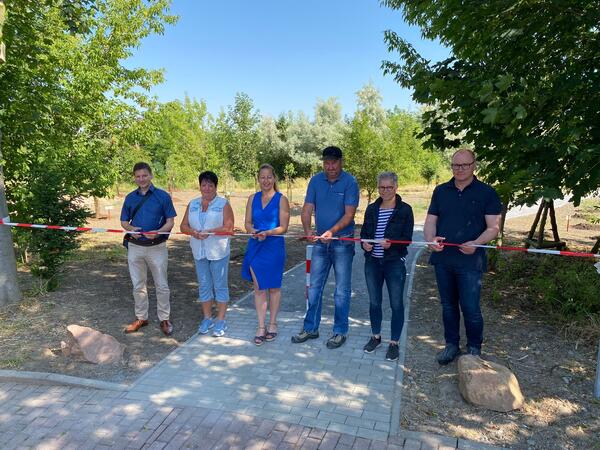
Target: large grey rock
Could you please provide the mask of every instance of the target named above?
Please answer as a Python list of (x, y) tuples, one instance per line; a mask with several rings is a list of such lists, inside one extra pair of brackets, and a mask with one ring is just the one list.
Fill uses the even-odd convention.
[(471, 355), (464, 355), (459, 358), (458, 365), (459, 389), (463, 397), (467, 402), (496, 411), (505, 412), (520, 408), (523, 404), (524, 398), (521, 392), (518, 381), (513, 373), (507, 368), (499, 364), (484, 360), (479, 357)]
[(122, 361), (125, 346), (117, 341), (114, 337), (97, 331), (91, 328), (72, 324), (67, 326), (68, 336), (66, 342), (61, 342), (61, 348), (64, 355), (79, 358), (95, 364), (110, 364)]

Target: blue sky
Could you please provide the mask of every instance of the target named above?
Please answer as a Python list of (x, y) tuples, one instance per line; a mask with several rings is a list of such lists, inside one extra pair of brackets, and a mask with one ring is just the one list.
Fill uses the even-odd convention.
[(380, 6), (378, 0), (256, 0), (173, 0), (172, 12), (181, 17), (175, 27), (168, 27), (164, 35), (149, 37), (127, 63), (129, 67), (165, 68), (166, 81), (151, 91), (162, 101), (181, 99), (186, 95), (206, 101), (209, 111), (214, 114), (222, 107), (232, 104), (236, 92), (245, 92), (251, 97), (262, 114), (276, 116), (282, 112), (302, 110), (312, 117), (316, 98), (336, 97), (342, 105), (344, 114), (351, 115), (356, 109), (356, 91), (370, 81), (381, 91), (385, 108), (396, 106), (414, 111), (417, 107), (410, 98), (410, 92), (403, 89), (388, 76), (384, 77), (380, 68), (382, 59), (397, 58), (388, 53), (383, 41), (383, 31), (390, 28), (409, 41), (427, 58), (438, 60), (448, 56), (448, 51), (438, 44), (423, 40), (417, 28), (406, 26), (399, 12)]

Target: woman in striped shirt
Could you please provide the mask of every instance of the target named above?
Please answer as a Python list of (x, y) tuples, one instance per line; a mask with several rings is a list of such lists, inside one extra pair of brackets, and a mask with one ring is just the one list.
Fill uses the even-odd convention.
[[(365, 353), (371, 353), (381, 345), (382, 293), (384, 280), (387, 287), (392, 312), (391, 323), (391, 337), (386, 356), (386, 360), (395, 361), (399, 356), (398, 342), (403, 328), (404, 316), (403, 294), (406, 275), (405, 258), (407, 254), (408, 241), (412, 240), (414, 220), (412, 209), (397, 193), (397, 175), (393, 172), (382, 172), (378, 177), (379, 198), (367, 207), (361, 232), (361, 239), (377, 240), (378, 242), (363, 242), (362, 247), (365, 253), (365, 277), (370, 300), (370, 317), (372, 336), (364, 348)], [(405, 243), (391, 243), (397, 240)]]

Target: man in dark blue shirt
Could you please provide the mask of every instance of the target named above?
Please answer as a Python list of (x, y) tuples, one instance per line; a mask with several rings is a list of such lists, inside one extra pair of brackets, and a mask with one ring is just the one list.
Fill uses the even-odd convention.
[(135, 312), (136, 318), (126, 329), (126, 333), (132, 333), (137, 331), (148, 324), (148, 298), (146, 282), (148, 268), (150, 268), (156, 289), (157, 301), (157, 311), (161, 329), (165, 335), (171, 335), (173, 328), (170, 318), (170, 292), (167, 280), (168, 253), (166, 243), (167, 235), (157, 235), (156, 232), (169, 232), (173, 227), (176, 214), (171, 197), (168, 193), (155, 187), (152, 183), (153, 176), (150, 166), (144, 162), (136, 163), (133, 169), (134, 180), (138, 188), (126, 196), (121, 213), (121, 226), (128, 231), (150, 232), (146, 234), (128, 234), (128, 266), (133, 285), (133, 294), (135, 302)]
[[(424, 225), (424, 237), (429, 242), (436, 242), (428, 246), (433, 252), (429, 261), (434, 266), (441, 302), (446, 346), (437, 356), (438, 362), (443, 365), (450, 363), (460, 354), (460, 313), (462, 310), (467, 339), (467, 353), (480, 356), (483, 337), (483, 319), (480, 308), (480, 293), (482, 274), (486, 267), (486, 257), (485, 250), (471, 245), (484, 245), (498, 236), (502, 205), (496, 191), (490, 186), (479, 181), (474, 175), (476, 164), (475, 154), (470, 149), (460, 149), (453, 155), (451, 166), (454, 177), (448, 182), (440, 185), (434, 190)], [(442, 245), (444, 241), (455, 244), (463, 244), (458, 247)]]

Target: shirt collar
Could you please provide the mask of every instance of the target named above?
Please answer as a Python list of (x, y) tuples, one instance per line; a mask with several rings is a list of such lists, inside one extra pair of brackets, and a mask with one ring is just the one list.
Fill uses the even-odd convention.
[(335, 180), (331, 181), (328, 179), (326, 174), (323, 170), (321, 173), (325, 181), (331, 184), (335, 183), (342, 179), (345, 175), (345, 171), (342, 169), (339, 176)]
[[(449, 189), (457, 190), (458, 189), (455, 184), (455, 180), (453, 176), (449, 181), (443, 184), (446, 188), (451, 188)], [(477, 183), (480, 182), (474, 174), (472, 182), (467, 185), (462, 189), (464, 190), (471, 187)]]
[[(396, 193), (395, 196), (396, 200), (395, 209), (397, 209), (400, 207), (402, 200), (402, 196), (401, 198), (400, 194)], [(375, 203), (379, 208), (383, 201), (383, 200), (381, 197), (378, 197), (375, 201)]]
[[(154, 192), (156, 188), (155, 187), (152, 183), (151, 183), (149, 187), (148, 191)], [(140, 196), (142, 195), (139, 186), (136, 190), (136, 191)]]

